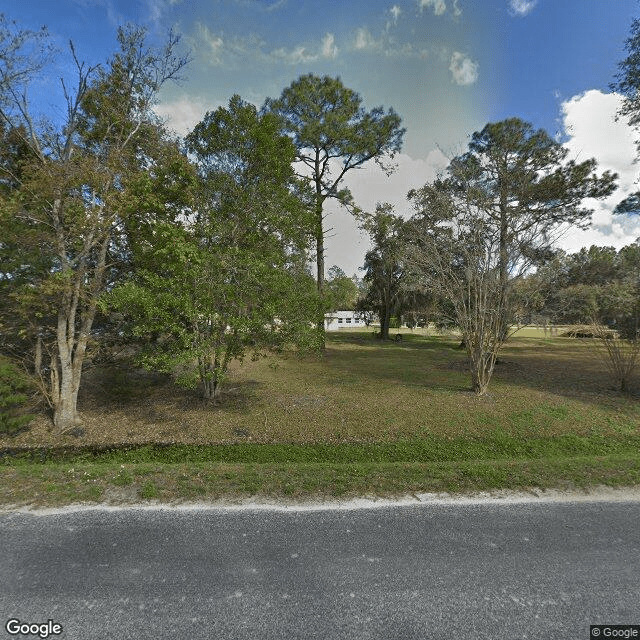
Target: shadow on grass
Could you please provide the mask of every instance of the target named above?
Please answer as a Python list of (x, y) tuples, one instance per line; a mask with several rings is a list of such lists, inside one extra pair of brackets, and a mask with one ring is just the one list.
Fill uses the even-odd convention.
[(373, 332), (327, 332), (327, 341), (328, 345), (335, 344), (366, 346), (376, 348), (406, 350), (439, 350), (444, 349), (464, 353), (459, 349), (460, 339), (455, 337), (441, 336), (426, 336), (418, 334), (402, 333), (402, 341), (396, 342), (394, 338), (396, 334), (392, 329), (389, 340), (384, 340), (374, 337)]
[[(598, 360), (590, 346), (567, 339), (542, 340), (538, 338), (519, 338), (505, 344), (498, 358), (490, 386), (505, 385), (528, 388), (598, 404), (625, 403), (628, 399), (640, 398), (637, 381), (629, 394), (621, 394), (614, 387), (604, 362)], [(361, 358), (354, 357), (352, 350), (333, 349), (330, 366), (365, 380), (372, 379), (458, 393), (472, 390), (466, 352), (459, 349), (459, 340), (454, 337), (438, 337), (404, 334), (402, 342), (383, 341), (356, 333), (328, 333), (328, 349), (333, 345), (364, 344), (372, 347)]]
[(115, 408), (136, 413), (145, 413), (148, 419), (160, 422), (173, 420), (171, 413), (208, 407), (212, 409), (218, 408), (245, 413), (249, 411), (256, 396), (256, 392), (264, 384), (253, 380), (234, 382), (223, 386), (218, 397), (212, 401), (203, 398), (199, 386), (193, 389), (177, 385), (172, 375), (148, 371), (124, 365), (113, 367), (96, 367), (83, 380), (80, 399), (84, 407), (97, 411), (108, 411)]
[(454, 438), (428, 437), (384, 443), (315, 443), (301, 444), (293, 443), (259, 444), (248, 443), (201, 445), (142, 443), (119, 444), (104, 446), (69, 446), (22, 448), (0, 448), (0, 464), (61, 463), (97, 462), (104, 463), (205, 463), (268, 464), (281, 463), (314, 464), (322, 463), (347, 464), (458, 462), (481, 460), (523, 460), (585, 456), (624, 455), (637, 454), (640, 443), (640, 436), (628, 434), (614, 438), (599, 435), (581, 436), (571, 433), (551, 437), (529, 438), (510, 435), (499, 429), (480, 437), (461, 436)]

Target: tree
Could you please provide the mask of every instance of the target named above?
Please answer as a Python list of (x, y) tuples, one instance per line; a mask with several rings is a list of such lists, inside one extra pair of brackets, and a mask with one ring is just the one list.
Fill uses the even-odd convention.
[[(4, 248), (23, 247), (31, 254), (37, 245), (44, 257), (23, 287), (15, 288), (12, 295), (26, 317), (35, 319), (35, 367), (53, 411), (53, 421), (59, 432), (78, 423), (77, 399), (87, 347), (98, 308), (98, 301), (108, 284), (110, 272), (110, 253), (123, 228), (123, 212), (126, 208), (126, 187), (132, 177), (154, 168), (154, 144), (164, 140), (152, 108), (157, 92), (166, 81), (176, 78), (188, 60), (175, 54), (179, 38), (170, 34), (166, 44), (160, 49), (147, 45), (145, 29), (128, 26), (118, 29), (119, 50), (105, 66), (89, 67), (78, 60), (73, 44), (71, 51), (77, 74), (77, 86), (72, 90), (63, 82), (67, 117), (61, 128), (52, 123), (39, 127), (30, 111), (25, 92), (16, 83), (25, 79), (26, 75), (12, 76), (11, 70), (21, 58), (16, 49), (12, 59), (1, 61), (5, 102), (0, 106), (0, 116), (9, 135), (18, 136), (28, 152), (18, 159), (19, 173), (4, 173), (3, 180), (14, 184), (2, 214), (12, 235)], [(49, 363), (42, 362), (43, 349), (49, 356)]]
[(318, 304), (311, 280), (304, 268), (309, 231), (308, 210), (293, 172), (294, 147), (291, 141), (280, 133), (280, 123), (273, 114), (258, 114), (255, 108), (234, 95), (228, 107), (209, 112), (186, 138), (187, 149), (197, 161), (199, 177), (195, 200), (188, 215), (171, 223), (157, 223), (152, 230), (153, 242), (137, 246), (139, 267), (129, 282), (113, 290), (108, 302), (131, 318), (132, 332), (147, 344), (141, 355), (144, 366), (170, 372), (178, 371), (178, 381), (190, 386), (198, 383), (206, 400), (217, 398), (231, 362), (291, 344), (312, 348), (310, 320), (316, 317)]
[(593, 335), (600, 343), (600, 354), (618, 391), (625, 393), (629, 392), (631, 382), (635, 376), (638, 362), (640, 358), (640, 341), (635, 335), (631, 340), (614, 334), (605, 326), (594, 321), (590, 328)]
[[(610, 84), (610, 89), (619, 93), (624, 97), (622, 104), (618, 112), (618, 117), (627, 117), (630, 126), (637, 129), (640, 125), (640, 19), (636, 18), (632, 22), (630, 29), (630, 35), (625, 42), (625, 50), (628, 54), (626, 58), (618, 63), (618, 72), (615, 76), (615, 81)], [(640, 151), (640, 140), (636, 141)], [(635, 196), (640, 196), (638, 192)]]
[(531, 125), (515, 118), (487, 125), (482, 131), (473, 134), (468, 151), (451, 162), (444, 177), (409, 193), (417, 212), (413, 222), (412, 260), (414, 268), (443, 296), (451, 302), (468, 353), (474, 390), (479, 394), (486, 393), (498, 352), (508, 335), (515, 308), (513, 284), (533, 266), (542, 264), (553, 257), (552, 245), (554, 233), (564, 224), (586, 225), (592, 212), (581, 206), (583, 198), (604, 198), (615, 189), (615, 176), (606, 171), (601, 177), (595, 174), (596, 161), (592, 159), (579, 164), (566, 158), (568, 152), (542, 130), (534, 131)]
[(33, 391), (33, 382), (10, 361), (0, 355), (0, 434), (15, 434), (25, 427), (34, 416), (25, 412), (25, 406), (29, 399), (28, 393)]
[(330, 311), (343, 310), (354, 310), (358, 297), (359, 292), (357, 283), (346, 275), (342, 269), (334, 265), (329, 269), (326, 284), (327, 301)]
[(51, 59), (54, 49), (49, 39), (47, 28), (43, 27), (37, 31), (18, 28), (16, 22), (8, 19), (4, 14), (0, 12), (0, 102), (5, 114), (13, 109), (20, 111), (20, 106), (24, 105), (24, 96), (21, 91), (31, 78), (43, 69)]
[[(392, 158), (400, 150), (405, 129), (400, 127), (401, 119), (391, 108), (386, 113), (382, 107), (377, 107), (367, 112), (361, 105), (362, 99), (356, 92), (345, 87), (339, 78), (319, 77), (309, 74), (301, 77), (284, 90), (280, 99), (267, 99), (264, 109), (277, 114), (282, 118), (284, 130), (292, 139), (296, 148), (296, 159), (304, 165), (314, 190), (313, 214), (316, 249), (317, 287), (321, 297), (324, 292), (324, 242), (323, 209), (326, 199), (333, 198), (348, 208), (353, 208), (352, 196), (348, 189), (339, 187), (347, 171), (360, 167), (372, 159), (390, 172), (392, 167), (383, 163), (386, 157)], [(324, 314), (320, 313), (316, 323), (324, 346)]]
[(374, 309), (378, 314), (381, 329), (380, 334), (381, 339), (389, 339), (389, 329), (392, 316), (399, 314), (401, 308), (402, 282), (404, 274), (404, 266), (402, 261), (403, 249), (402, 233), (403, 227), (403, 219), (394, 214), (392, 205), (386, 203), (377, 205), (375, 214), (363, 214), (361, 227), (370, 234), (373, 247), (365, 254), (364, 268), (365, 272), (364, 279), (370, 285), (364, 305)]
[[(630, 35), (625, 42), (625, 50), (628, 56), (617, 65), (619, 70), (615, 77), (615, 81), (610, 84), (610, 89), (621, 94), (624, 98), (616, 116), (627, 118), (630, 126), (637, 130), (640, 126), (640, 19), (636, 18), (631, 22)], [(640, 214), (640, 190), (631, 194), (618, 204), (614, 212), (620, 214)], [(635, 141), (640, 152), (640, 139)]]
[(561, 252), (549, 263), (527, 278), (531, 286), (535, 288), (540, 298), (539, 314), (558, 324), (591, 324), (595, 321), (627, 338), (635, 338), (640, 327), (640, 249), (635, 242), (617, 252), (613, 247), (599, 247), (594, 245), (589, 248), (583, 248), (575, 254), (567, 255)]

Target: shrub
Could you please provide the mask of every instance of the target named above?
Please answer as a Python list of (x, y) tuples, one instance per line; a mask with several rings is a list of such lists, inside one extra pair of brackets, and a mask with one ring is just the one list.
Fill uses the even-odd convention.
[(25, 375), (21, 373), (15, 365), (6, 359), (0, 356), (0, 434), (6, 434), (13, 435), (24, 429), (34, 416), (26, 413), (26, 404), (29, 399), (27, 392), (32, 389), (32, 384)]
[(615, 335), (603, 325), (594, 323), (592, 331), (593, 335), (598, 338), (601, 344), (600, 350), (607, 368), (619, 391), (628, 393), (631, 382), (635, 375), (637, 366), (640, 359), (640, 340), (636, 339), (632, 340), (621, 338)]

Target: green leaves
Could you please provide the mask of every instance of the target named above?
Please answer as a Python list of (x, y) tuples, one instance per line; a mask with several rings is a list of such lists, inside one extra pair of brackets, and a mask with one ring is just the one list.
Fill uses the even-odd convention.
[(381, 106), (366, 112), (361, 105), (362, 99), (358, 94), (343, 85), (339, 78), (319, 77), (310, 74), (301, 77), (284, 90), (280, 98), (276, 100), (268, 99), (264, 109), (281, 117), (284, 129), (293, 139), (297, 152), (297, 157), (313, 171), (313, 179), (323, 187), (325, 197), (335, 197), (335, 178), (331, 178), (328, 163), (332, 158), (342, 161), (341, 174), (370, 160), (385, 155), (392, 157), (400, 150), (405, 129), (400, 127), (401, 119), (391, 108), (387, 113)]
[(403, 232), (404, 224), (402, 218), (394, 214), (392, 205), (386, 203), (377, 205), (375, 214), (361, 215), (361, 228), (369, 233), (373, 247), (366, 253), (364, 266), (365, 270), (364, 280), (370, 284), (366, 298), (360, 301), (359, 309), (375, 309), (380, 319), (382, 338), (387, 339), (391, 315), (400, 313), (402, 305), (402, 286), (405, 273), (403, 257), (404, 249)]
[(485, 214), (496, 220), (508, 217), (509, 232), (519, 234), (534, 228), (539, 237), (562, 222), (588, 224), (591, 212), (580, 205), (585, 198), (604, 198), (616, 189), (615, 180), (618, 176), (607, 171), (600, 176), (595, 174), (596, 162), (592, 159), (577, 164), (574, 160), (566, 161), (568, 151), (542, 130), (534, 130), (531, 125), (517, 118), (511, 118), (500, 122), (487, 124), (482, 131), (473, 134), (468, 152), (452, 161), (449, 170), (451, 184), (456, 186), (459, 193), (464, 193)]
[(308, 209), (298, 196), (300, 189), (290, 166), (295, 154), (291, 141), (279, 132), (279, 121), (271, 114), (259, 114), (255, 107), (234, 96), (227, 107), (208, 113), (187, 138), (187, 147), (199, 164), (188, 215), (169, 220), (151, 217), (142, 239), (135, 247), (137, 268), (132, 281), (112, 291), (107, 302), (129, 318), (131, 333), (144, 341), (141, 360), (145, 366), (175, 373), (177, 381), (190, 387), (198, 380), (205, 398), (216, 398), (231, 361), (256, 356), (287, 344), (307, 346), (311, 320), (317, 311), (317, 300), (304, 266), (306, 245), (309, 237)]
[(410, 255), (415, 278), (422, 280), (450, 304), (457, 324), (461, 328), (470, 361), (474, 390), (485, 394), (498, 351), (508, 336), (510, 327), (517, 315), (526, 316), (526, 299), (516, 296), (515, 285), (533, 266), (539, 266), (552, 257), (553, 235), (563, 223), (588, 225), (591, 212), (581, 206), (584, 198), (604, 198), (615, 189), (615, 176), (607, 172), (597, 176), (595, 159), (578, 163), (566, 160), (568, 151), (544, 132), (517, 118), (487, 124), (482, 131), (473, 134), (468, 151), (452, 160), (445, 177), (409, 194), (416, 208), (416, 214), (409, 224), (412, 231)]
[(12, 363), (0, 355), (0, 434), (15, 434), (31, 421), (34, 416), (26, 414), (24, 408), (29, 398), (27, 392), (32, 390), (33, 385), (19, 369)]

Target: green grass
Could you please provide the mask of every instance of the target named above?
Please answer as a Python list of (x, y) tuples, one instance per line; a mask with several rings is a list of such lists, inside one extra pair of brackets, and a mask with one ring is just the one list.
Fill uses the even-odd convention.
[(360, 496), (395, 496), (426, 492), (468, 492), (507, 489), (553, 488), (574, 489), (597, 485), (626, 486), (640, 484), (640, 460), (637, 454), (510, 460), (505, 459), (423, 463), (419, 462), (401, 462), (232, 464), (218, 463), (160, 464), (145, 470), (134, 464), (126, 466), (133, 482), (124, 494), (113, 481), (118, 469), (110, 464), (87, 464), (72, 468), (57, 464), (47, 465), (46, 481), (28, 473), (30, 468), (5, 467), (1, 471), (0, 504), (62, 505), (71, 503), (103, 501), (122, 503), (135, 503), (147, 500), (170, 502), (201, 500), (236, 500), (252, 497), (311, 499), (322, 500)]
[(618, 486), (638, 484), (640, 471), (640, 404), (637, 396), (613, 392), (604, 365), (595, 357), (593, 343), (570, 339), (518, 334), (504, 346), (487, 398), (472, 395), (463, 352), (457, 350), (458, 338), (404, 331), (402, 343), (380, 342), (364, 331), (328, 334), (328, 347), (323, 357), (286, 357), (249, 363), (234, 368), (218, 405), (204, 405), (192, 394), (174, 386), (169, 378), (125, 370), (87, 377), (80, 404), (84, 417), (84, 437), (55, 436), (44, 420), (14, 437), (0, 439), (6, 453), (0, 465), (0, 504), (59, 504), (102, 501), (131, 502), (143, 500), (178, 501), (260, 496), (314, 498), (441, 491), (458, 492), (536, 487), (584, 487), (600, 484)]
[[(572, 433), (557, 436), (533, 438), (511, 435), (497, 428), (483, 437), (475, 436), (451, 438), (428, 436), (419, 439), (380, 443), (290, 444), (174, 445), (136, 445), (102, 450), (36, 449), (7, 455), (3, 460), (4, 466), (48, 465), (55, 462), (76, 465), (85, 463), (100, 464), (140, 464), (217, 463), (240, 464), (317, 464), (321, 463), (344, 464), (426, 462), (456, 462), (487, 459), (496, 460), (520, 460), (597, 455), (625, 455), (640, 451), (640, 434), (612, 436), (594, 435), (582, 436)], [(124, 486), (131, 484), (130, 477), (124, 472), (118, 475), (117, 484)]]

